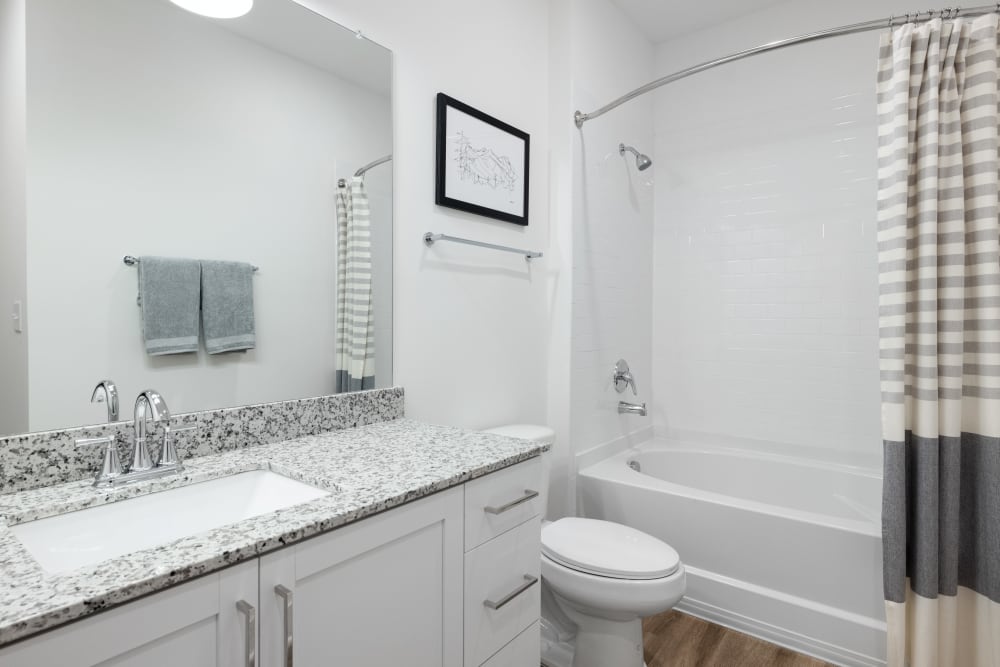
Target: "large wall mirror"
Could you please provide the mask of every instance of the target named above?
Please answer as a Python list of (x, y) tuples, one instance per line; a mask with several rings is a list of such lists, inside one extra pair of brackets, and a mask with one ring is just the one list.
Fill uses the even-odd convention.
[[(391, 52), (290, 0), (256, 0), (246, 16), (223, 20), (195, 15), (166, 0), (28, 0), (24, 3), (25, 219), (3, 219), (3, 225), (24, 224), (24, 245), (0, 247), (1, 280), (24, 281), (22, 332), (5, 323), (0, 360), (26, 355), (26, 364), (7, 363), (0, 400), (0, 435), (104, 422), (105, 406), (90, 403), (91, 390), (102, 378), (114, 379), (121, 393), (121, 419), (131, 419), (132, 400), (141, 389), (156, 388), (176, 413), (330, 394), (338, 392), (338, 336), (364, 336), (371, 360), (364, 388), (392, 385), (392, 187)], [(196, 352), (151, 357), (144, 344), (136, 267), (122, 262), (126, 255), (248, 262), (259, 268), (253, 278), (256, 342), (253, 350), (210, 355), (201, 344)], [(371, 320), (338, 325), (337, 304), (357, 300), (353, 283), (338, 295), (338, 267), (356, 251), (370, 257)], [(339, 247), (338, 194), (351, 192), (352, 217), (367, 215), (371, 241)], [(374, 166), (355, 180), (355, 172), (374, 162)], [(0, 284), (2, 295), (17, 291)]]

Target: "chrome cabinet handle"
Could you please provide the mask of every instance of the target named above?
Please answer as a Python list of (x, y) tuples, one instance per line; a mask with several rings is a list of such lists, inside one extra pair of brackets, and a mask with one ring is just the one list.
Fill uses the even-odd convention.
[(519, 505), (533, 499), (539, 495), (539, 492), (525, 488), (524, 496), (500, 506), (499, 507), (489, 506), (484, 507), (484, 512), (491, 514), (500, 514), (510, 510)]
[(282, 585), (276, 585), (274, 589), (275, 593), (283, 599), (284, 613), (284, 667), (293, 667), (293, 591)]
[(256, 611), (254, 606), (243, 600), (236, 601), (236, 607), (239, 612), (245, 615), (245, 667), (256, 667), (256, 646), (257, 642), (256, 631)]
[(524, 577), (524, 582), (514, 590), (497, 601), (486, 599), (483, 604), (488, 608), (494, 610), (499, 610), (528, 589), (538, 582), (538, 578), (527, 574)]

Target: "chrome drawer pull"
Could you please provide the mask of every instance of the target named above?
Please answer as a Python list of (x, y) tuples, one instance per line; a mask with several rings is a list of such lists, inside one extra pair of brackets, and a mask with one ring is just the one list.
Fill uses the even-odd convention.
[(538, 578), (531, 575), (524, 575), (524, 582), (514, 590), (500, 599), (499, 601), (485, 600), (483, 605), (493, 610), (498, 610), (505, 606), (518, 596), (530, 588), (538, 582)]
[(239, 612), (245, 615), (245, 667), (256, 667), (256, 646), (257, 642), (256, 631), (256, 611), (254, 607), (244, 600), (240, 600), (236, 602), (236, 607)]
[(500, 514), (510, 510), (515, 507), (521, 504), (531, 500), (538, 496), (539, 492), (525, 488), (524, 496), (512, 501), (498, 507), (490, 506), (486, 506), (484, 509), (485, 512), (491, 514)]
[(293, 667), (293, 591), (282, 585), (276, 585), (274, 589), (275, 593), (283, 599), (284, 615), (284, 667)]

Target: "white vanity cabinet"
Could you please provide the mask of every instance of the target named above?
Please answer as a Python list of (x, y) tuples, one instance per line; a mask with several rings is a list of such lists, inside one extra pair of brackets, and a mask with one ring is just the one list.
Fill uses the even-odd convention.
[(540, 459), (535, 458), (181, 585), (0, 649), (1, 667), (169, 667), (273, 667), (325, 665), (435, 667), (519, 667), (539, 665), (540, 582), (539, 577), (543, 471)]
[(255, 651), (255, 629), (248, 630), (247, 616), (237, 610), (237, 601), (244, 601), (256, 608), (258, 593), (258, 565), (254, 559), (232, 567), (34, 637), (0, 650), (0, 664), (4, 667), (97, 667), (243, 667), (247, 666), (247, 650)]
[(531, 665), (540, 664), (540, 642), (538, 621), (540, 617), (540, 525), (543, 506), (543, 471), (541, 459), (536, 458), (466, 483), (465, 488), (465, 549), (464, 662), (466, 667)]
[[(286, 667), (285, 650), (294, 651), (294, 665), (322, 665), (454, 667), (462, 666), (463, 549), (462, 544), (463, 488), (458, 486), (260, 558), (261, 647), (262, 667)], [(292, 600), (292, 622), (286, 626), (286, 599)]]

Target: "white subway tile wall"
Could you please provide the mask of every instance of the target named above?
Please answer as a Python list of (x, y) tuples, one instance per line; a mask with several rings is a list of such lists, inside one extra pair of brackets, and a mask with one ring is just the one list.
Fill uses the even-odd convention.
[[(573, 253), (571, 435), (573, 452), (578, 453), (643, 429), (651, 423), (650, 417), (617, 414), (617, 401), (652, 402), (652, 266), (653, 182), (656, 165), (640, 173), (633, 154), (619, 155), (618, 146), (623, 142), (653, 156), (653, 100), (647, 95), (590, 124), (575, 139), (574, 176)], [(578, 108), (591, 109), (652, 78), (653, 47), (612, 3), (592, 1), (574, 3), (574, 102)], [(612, 369), (619, 358), (628, 359), (636, 379), (640, 395), (618, 394), (612, 385)]]
[[(875, 233), (876, 147), (874, 68), (877, 35), (869, 34), (799, 47), (735, 63), (667, 87), (658, 94), (656, 104), (656, 220), (654, 232), (653, 369), (657, 428), (691, 430), (870, 454), (880, 450), (877, 320), (877, 263)], [(660, 53), (658, 70), (668, 71), (678, 49)], [(715, 50), (721, 55), (734, 49), (721, 36)]]

